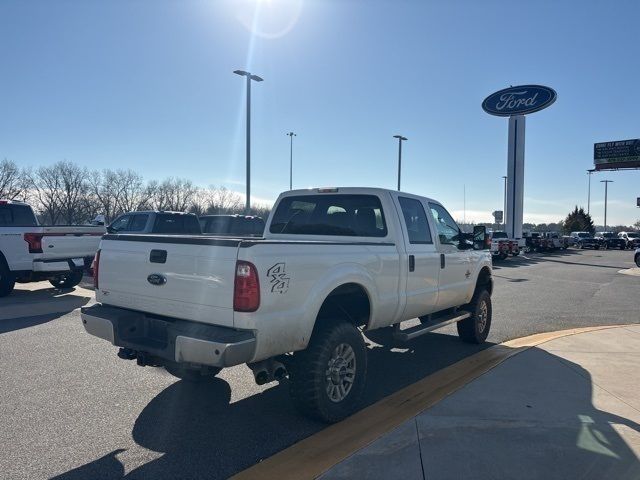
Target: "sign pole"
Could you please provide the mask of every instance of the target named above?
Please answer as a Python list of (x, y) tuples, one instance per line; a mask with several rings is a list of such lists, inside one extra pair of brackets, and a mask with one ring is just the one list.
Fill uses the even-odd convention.
[(510, 238), (517, 239), (522, 238), (523, 213), (524, 181), (524, 159), (525, 137), (525, 125), (526, 121), (524, 115), (515, 115), (509, 117), (508, 155), (507, 182), (506, 229)]

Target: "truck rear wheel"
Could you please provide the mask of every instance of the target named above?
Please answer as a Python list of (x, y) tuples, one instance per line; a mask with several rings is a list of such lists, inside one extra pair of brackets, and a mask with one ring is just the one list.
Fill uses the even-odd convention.
[(487, 290), (482, 289), (474, 295), (472, 302), (468, 306), (472, 314), (470, 317), (457, 323), (457, 330), (460, 337), (464, 342), (479, 344), (484, 343), (488, 335), (491, 325), (492, 311), (491, 298)]
[(9, 269), (5, 263), (3, 258), (0, 258), (0, 297), (4, 297), (10, 294), (14, 288), (15, 284), (15, 276), (11, 273)]
[(353, 324), (342, 321), (332, 321), (321, 324), (312, 337), (307, 349), (294, 354), (290, 370), (290, 394), (295, 405), (304, 415), (329, 423), (340, 421), (355, 411), (360, 401), (364, 389), (367, 367), (367, 357), (366, 346), (359, 330)]
[(62, 289), (66, 289), (74, 287), (78, 285), (82, 281), (83, 275), (83, 270), (77, 269), (70, 272), (50, 280), (50, 282), (55, 288)]

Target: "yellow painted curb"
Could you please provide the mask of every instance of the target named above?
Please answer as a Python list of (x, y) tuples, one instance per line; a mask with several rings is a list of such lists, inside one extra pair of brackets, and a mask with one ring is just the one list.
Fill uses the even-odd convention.
[(393, 429), (427, 409), (512, 356), (548, 341), (567, 336), (623, 326), (623, 325), (603, 326), (579, 328), (533, 335), (508, 341), (481, 351), (420, 380), (386, 397), (337, 424), (332, 425), (232, 477), (233, 480), (264, 479), (292, 480), (315, 479), (330, 468)]

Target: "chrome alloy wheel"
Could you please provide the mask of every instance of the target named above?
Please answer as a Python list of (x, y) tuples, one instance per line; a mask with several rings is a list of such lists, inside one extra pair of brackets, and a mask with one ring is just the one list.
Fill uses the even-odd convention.
[(355, 379), (356, 369), (356, 360), (355, 353), (351, 346), (343, 342), (335, 348), (328, 362), (326, 372), (326, 391), (328, 396), (331, 401), (336, 403), (344, 400), (351, 390)]
[(486, 327), (488, 318), (488, 304), (484, 300), (479, 306), (477, 316), (477, 326), (479, 333), (483, 332)]

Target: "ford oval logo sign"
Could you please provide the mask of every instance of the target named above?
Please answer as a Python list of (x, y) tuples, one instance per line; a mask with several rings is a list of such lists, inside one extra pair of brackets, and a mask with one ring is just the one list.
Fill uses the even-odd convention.
[(166, 284), (168, 279), (164, 276), (160, 274), (152, 274), (147, 277), (147, 281), (151, 284), (160, 286)]
[(543, 109), (549, 106), (555, 102), (557, 95), (555, 91), (549, 87), (537, 85), (524, 85), (501, 90), (490, 95), (483, 101), (482, 107), (488, 114), (499, 116), (505, 116), (522, 115), (535, 112)]

